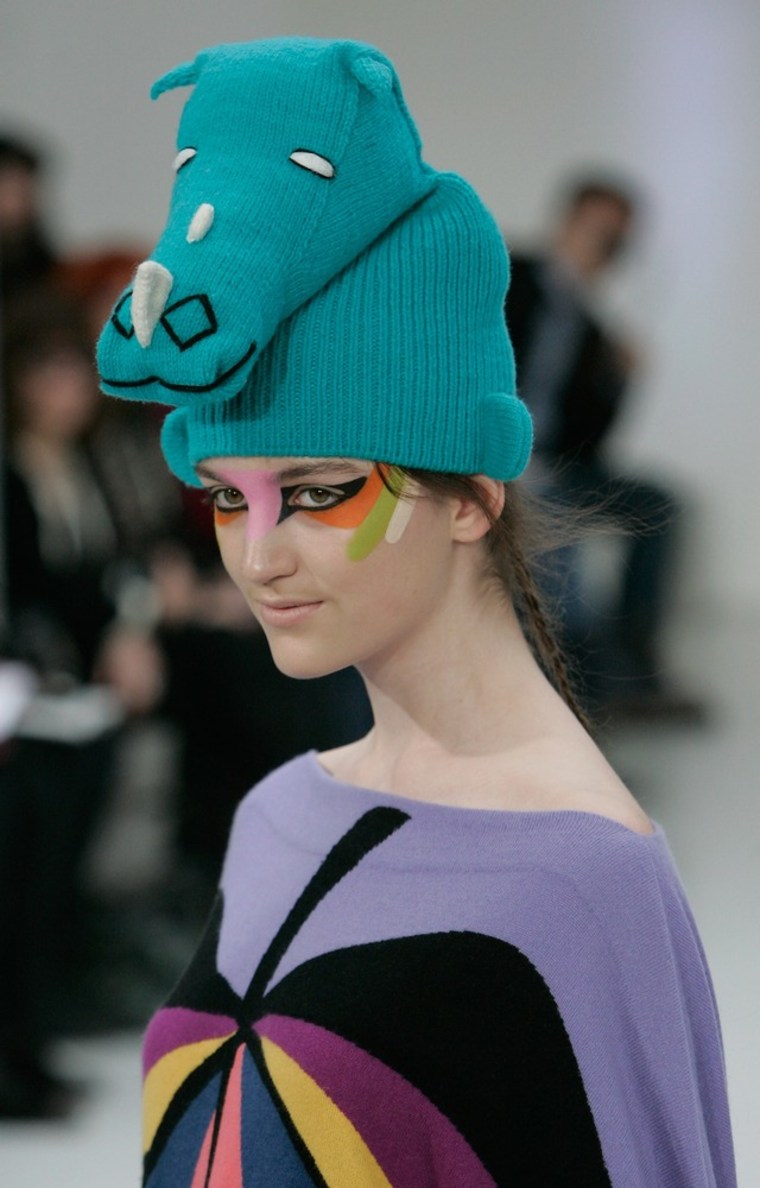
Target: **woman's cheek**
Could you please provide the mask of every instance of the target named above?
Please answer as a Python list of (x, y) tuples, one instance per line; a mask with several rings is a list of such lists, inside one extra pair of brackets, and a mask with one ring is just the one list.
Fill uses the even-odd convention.
[(235, 524), (243, 513), (237, 511), (228, 513), (214, 508), (214, 530), (221, 561), (226, 571), (235, 584), (242, 589), (242, 570), (243, 541), (242, 532), (235, 530)]

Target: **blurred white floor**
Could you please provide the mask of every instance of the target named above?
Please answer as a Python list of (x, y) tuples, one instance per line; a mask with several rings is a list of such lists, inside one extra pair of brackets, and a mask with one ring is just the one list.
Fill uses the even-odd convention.
[[(756, 1118), (760, 1089), (760, 801), (757, 784), (760, 758), (760, 616), (732, 616), (730, 620), (686, 620), (673, 644), (675, 668), (688, 686), (704, 692), (714, 706), (714, 722), (704, 731), (660, 727), (628, 728), (609, 741), (610, 756), (648, 811), (664, 824), (694, 908), (712, 968), (723, 1022), (741, 1188), (760, 1185), (760, 1138)], [(135, 1188), (139, 1181), (139, 1036), (67, 1041), (59, 1051), (61, 1070), (89, 1083), (91, 1090), (80, 1112), (69, 1123), (0, 1125), (0, 1183), (19, 1188)]]
[(55, 1071), (87, 1085), (87, 1095), (81, 1109), (62, 1122), (0, 1124), (0, 1184), (9, 1188), (135, 1188), (140, 1182), (140, 1037), (136, 1035), (71, 1041), (61, 1044)]

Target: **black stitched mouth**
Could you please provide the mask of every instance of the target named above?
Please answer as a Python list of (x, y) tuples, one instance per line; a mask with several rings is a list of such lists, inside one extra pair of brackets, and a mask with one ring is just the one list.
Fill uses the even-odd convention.
[(121, 380), (102, 377), (101, 383), (115, 388), (132, 389), (141, 387), (156, 383), (170, 391), (200, 393), (208, 392), (220, 386), (246, 364), (254, 354), (258, 345), (254, 342), (236, 363), (210, 383), (194, 385), (174, 383), (159, 376), (152, 375), (136, 380)]

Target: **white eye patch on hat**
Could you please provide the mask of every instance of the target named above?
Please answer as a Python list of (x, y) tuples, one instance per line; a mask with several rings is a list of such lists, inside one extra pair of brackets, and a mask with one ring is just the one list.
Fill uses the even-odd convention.
[[(296, 149), (290, 155), (288, 159), (303, 169), (330, 180), (335, 177), (335, 167), (329, 159), (320, 154), (310, 150), (302, 149)], [(178, 152), (173, 162), (173, 168), (176, 174), (197, 155), (197, 149), (190, 147), (185, 147)]]
[(289, 160), (304, 169), (327, 179), (335, 178), (335, 167), (327, 158), (313, 151), (302, 149), (296, 149), (290, 155)]

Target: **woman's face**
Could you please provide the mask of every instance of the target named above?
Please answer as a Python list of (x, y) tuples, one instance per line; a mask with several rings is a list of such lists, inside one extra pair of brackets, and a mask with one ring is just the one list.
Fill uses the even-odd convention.
[(417, 494), (407, 487), (409, 498), (398, 498), (387, 490), (377, 467), (367, 461), (347, 459), (215, 457), (200, 464), (197, 472), (210, 495), (222, 561), (267, 635), (276, 665), (289, 676), (315, 677), (353, 664), (361, 667), (391, 659), (398, 648), (428, 622), (451, 580), (453, 557), (450, 504)]

